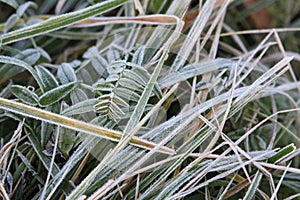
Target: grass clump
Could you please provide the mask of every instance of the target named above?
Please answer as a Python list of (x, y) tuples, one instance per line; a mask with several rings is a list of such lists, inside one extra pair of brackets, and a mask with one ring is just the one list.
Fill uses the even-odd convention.
[[(0, 1), (6, 9), (2, 16), (1, 35), (0, 75), (1, 87), (0, 97), (1, 173), (0, 192), (3, 199), (206, 199), (293, 199), (299, 197), (300, 158), (299, 83), (293, 69), (300, 57), (295, 44), (284, 44), (282, 37), (294, 37), (299, 28), (293, 26), (297, 17), (292, 13), (285, 22), (286, 27), (267, 29), (250, 29), (247, 20), (256, 7), (241, 9), (243, 1), (171, 1), (140, 0), (80, 1), (36, 1), (32, 2)], [(271, 15), (282, 2), (278, 1), (276, 5), (268, 9)], [(257, 9), (269, 4), (257, 4)], [(235, 15), (243, 17), (231, 19)], [(283, 20), (280, 15), (277, 23)], [(292, 48), (285, 51), (285, 46)]]

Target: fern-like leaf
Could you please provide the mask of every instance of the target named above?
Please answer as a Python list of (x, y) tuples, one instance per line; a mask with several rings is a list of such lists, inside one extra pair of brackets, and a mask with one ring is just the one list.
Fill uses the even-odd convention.
[[(150, 78), (150, 74), (145, 68), (140, 65), (141, 61), (139, 63), (129, 62), (125, 60), (118, 60), (113, 62), (107, 67), (108, 77), (104, 80), (102, 77), (97, 83), (93, 85), (94, 91), (99, 95), (98, 100), (99, 101), (94, 107), (95, 111), (101, 115), (110, 117), (111, 119), (118, 120), (124, 117), (129, 117), (124, 113), (130, 112), (130, 103), (136, 104), (140, 98), (145, 86)], [(161, 98), (162, 94), (158, 84), (156, 84), (152, 95)], [(142, 56), (144, 54), (138, 53)]]

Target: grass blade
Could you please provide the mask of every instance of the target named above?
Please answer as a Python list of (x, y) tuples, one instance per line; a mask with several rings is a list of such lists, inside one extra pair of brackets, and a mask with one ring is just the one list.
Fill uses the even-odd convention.
[[(119, 141), (123, 135), (123, 134), (117, 131), (108, 129), (90, 124), (85, 122), (70, 118), (50, 112), (37, 108), (13, 101), (8, 99), (0, 98), (0, 108), (9, 111), (40, 120), (49, 122), (50, 123), (62, 126), (63, 127), (72, 129), (77, 131), (81, 131), (89, 134), (107, 139), (113, 141)], [(136, 137), (132, 137), (129, 144), (142, 148), (146, 149), (150, 149), (154, 148), (156, 144), (140, 139)], [(174, 154), (174, 150), (167, 147), (162, 147), (160, 150), (161, 153)]]
[(36, 24), (14, 31), (4, 34), (0, 36), (0, 40), (4, 46), (5, 45), (8, 44), (25, 39), (34, 37), (35, 36), (51, 32), (68, 26), (76, 23), (93, 16), (98, 15), (102, 13), (110, 10), (126, 2), (126, 0), (109, 0), (104, 2), (98, 3), (92, 6), (76, 11), (58, 16), (58, 17), (51, 18), (43, 22)]
[(259, 185), (263, 174), (262, 173), (258, 171), (255, 175), (254, 179), (253, 179), (251, 184), (243, 200), (251, 200), (255, 194), (256, 191)]

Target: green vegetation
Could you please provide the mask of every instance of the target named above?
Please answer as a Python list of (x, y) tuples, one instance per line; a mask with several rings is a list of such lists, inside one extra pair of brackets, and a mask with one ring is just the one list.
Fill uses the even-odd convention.
[[(1, 0), (0, 49), (0, 135), (1, 139), (0, 166), (0, 193), (3, 199), (146, 199), (295, 199), (300, 198), (300, 137), (299, 100), (300, 84), (296, 68), (299, 64), (299, 18), (300, 4), (296, 1), (263, 1), (249, 6), (242, 0), (170, 1), (146, 0), (66, 1), (62, 0), (34, 1)], [(273, 19), (269, 29), (258, 29), (252, 14), (262, 8)]]

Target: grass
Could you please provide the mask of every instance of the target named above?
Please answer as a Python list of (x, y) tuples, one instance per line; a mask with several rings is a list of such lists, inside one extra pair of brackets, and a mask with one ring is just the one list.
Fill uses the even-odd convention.
[[(300, 159), (299, 82), (297, 68), (300, 59), (298, 41), (299, 3), (290, 1), (286, 4), (278, 0), (274, 4), (260, 3), (248, 8), (243, 7), (243, 1), (218, 1), (214, 0), (202, 1), (111, 0), (103, 1), (42, 1), (26, 2), (0, 0), (0, 5), (5, 8), (1, 17), (0, 54), (0, 133), (1, 141), (0, 174), (0, 193), (3, 199), (198, 199), (300, 199)], [(265, 29), (258, 29), (249, 22), (249, 15), (264, 6), (272, 18), (272, 25)], [(275, 15), (279, 8), (285, 10), (285, 15)]]

